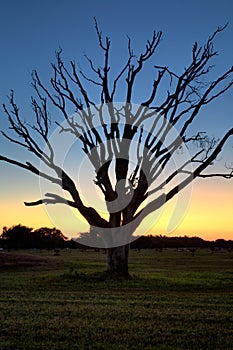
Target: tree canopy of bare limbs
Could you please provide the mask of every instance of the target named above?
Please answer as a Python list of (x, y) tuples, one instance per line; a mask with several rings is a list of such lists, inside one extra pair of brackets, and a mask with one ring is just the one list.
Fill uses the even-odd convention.
[[(135, 230), (146, 217), (160, 208), (186, 187), (197, 177), (205, 178), (217, 176), (229, 179), (233, 177), (233, 167), (228, 165), (225, 172), (221, 173), (209, 171), (215, 159), (219, 155), (228, 139), (233, 135), (233, 128), (229, 129), (220, 140), (212, 139), (205, 133), (198, 131), (194, 134), (190, 132), (190, 127), (199, 114), (203, 106), (207, 105), (230, 89), (233, 83), (231, 67), (213, 80), (208, 81), (209, 74), (212, 69), (211, 59), (218, 54), (213, 47), (213, 42), (217, 34), (223, 31), (226, 26), (217, 28), (202, 47), (195, 42), (192, 49), (191, 61), (180, 75), (165, 66), (154, 65), (154, 78), (148, 98), (138, 102), (135, 108), (133, 97), (138, 77), (148, 62), (154, 58), (162, 37), (162, 32), (153, 32), (152, 38), (147, 41), (144, 49), (138, 57), (134, 55), (130, 38), (128, 38), (128, 58), (116, 76), (110, 79), (110, 54), (111, 42), (108, 36), (104, 38), (95, 20), (95, 26), (100, 50), (103, 54), (103, 65), (99, 68), (92, 59), (85, 55), (90, 71), (86, 74), (73, 60), (67, 65), (63, 62), (61, 50), (56, 53), (56, 61), (52, 66), (52, 77), (47, 87), (42, 81), (37, 71), (32, 72), (32, 82), (35, 93), (31, 100), (34, 113), (34, 125), (28, 125), (24, 120), (15, 101), (14, 92), (10, 93), (8, 103), (3, 105), (4, 111), (8, 119), (10, 132), (2, 132), (3, 136), (11, 142), (29, 152), (43, 164), (43, 169), (30, 162), (22, 162), (0, 154), (0, 160), (4, 161), (22, 168), (60, 187), (69, 197), (47, 192), (43, 198), (30, 203), (24, 202), (28, 206), (62, 203), (77, 209), (89, 224), (91, 228), (101, 236), (102, 241), (106, 241), (108, 271), (113, 274), (128, 276), (128, 258), (130, 238)], [(51, 125), (49, 114), (49, 106), (56, 109), (63, 117), (64, 122), (56, 121), (60, 132), (75, 136), (82, 143), (82, 150), (94, 168), (96, 176), (94, 180), (102, 193), (108, 212), (108, 219), (102, 217), (98, 210), (85, 204), (76, 183), (62, 166), (56, 163), (55, 149), (50, 139)], [(186, 147), (191, 155), (177, 166), (171, 165), (173, 156)], [(120, 105), (116, 100), (117, 90), (125, 91), (125, 100)], [(95, 100), (88, 91), (91, 84), (96, 88)], [(109, 171), (114, 166), (114, 181)], [(135, 157), (132, 168), (131, 157)]]

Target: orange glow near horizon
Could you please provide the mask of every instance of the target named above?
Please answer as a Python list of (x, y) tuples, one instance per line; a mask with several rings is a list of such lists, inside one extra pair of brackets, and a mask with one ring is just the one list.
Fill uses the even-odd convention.
[[(197, 236), (207, 240), (215, 240), (219, 238), (229, 239), (233, 239), (233, 208), (232, 204), (233, 192), (233, 186), (232, 181), (210, 179), (212, 180), (200, 180), (194, 184), (191, 200), (186, 212), (182, 220), (176, 228), (171, 232), (167, 234), (167, 224), (171, 215), (171, 211), (174, 201), (168, 204), (164, 207), (158, 220), (154, 226), (152, 225), (151, 229), (145, 233), (148, 234), (174, 236)], [(12, 198), (7, 200), (1, 208), (0, 227), (20, 224), (36, 228), (45, 226), (50, 227), (56, 227), (62, 230), (65, 235), (69, 237), (77, 237), (77, 233), (88, 231), (88, 224), (86, 224), (84, 219), (79, 220), (79, 227), (75, 227), (69, 220), (69, 214), (70, 208), (62, 205), (53, 206), (50, 210), (54, 210), (58, 218), (56, 222), (52, 222), (47, 212), (48, 206), (28, 207), (24, 206), (23, 199), (19, 198), (13, 202)], [(143, 223), (140, 231), (143, 235)]]
[[(198, 236), (207, 240), (214, 240), (220, 238), (229, 239), (233, 239), (233, 208), (232, 204), (233, 192), (233, 187), (232, 182), (224, 180), (202, 180), (194, 184), (191, 201), (187, 211), (182, 221), (176, 229), (170, 234), (173, 236), (181, 236), (185, 235), (190, 236)], [(165, 209), (161, 218), (158, 224), (154, 229), (153, 233), (157, 235), (166, 230), (167, 221), (170, 216), (170, 203)]]

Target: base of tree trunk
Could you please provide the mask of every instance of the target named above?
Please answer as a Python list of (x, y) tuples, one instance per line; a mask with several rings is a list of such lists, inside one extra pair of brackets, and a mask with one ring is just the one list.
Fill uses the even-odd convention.
[(129, 279), (130, 277), (128, 270), (128, 264), (129, 248), (129, 244), (120, 247), (108, 248), (106, 252), (107, 257), (107, 261), (108, 273), (112, 276), (118, 278), (120, 278)]

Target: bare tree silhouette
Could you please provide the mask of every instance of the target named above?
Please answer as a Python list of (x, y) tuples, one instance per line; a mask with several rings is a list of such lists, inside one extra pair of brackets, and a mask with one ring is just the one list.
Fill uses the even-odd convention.
[[(205, 172), (212, 164), (233, 132), (233, 127), (219, 140), (211, 139), (206, 133), (198, 132), (191, 134), (190, 127), (203, 106), (207, 105), (230, 89), (233, 84), (232, 76), (233, 66), (209, 83), (206, 78), (213, 67), (209, 61), (218, 54), (213, 47), (213, 41), (217, 34), (223, 31), (226, 26), (217, 28), (202, 48), (196, 42), (193, 46), (191, 63), (184, 69), (183, 74), (177, 74), (165, 66), (154, 65), (155, 75), (150, 95), (136, 107), (132, 104), (134, 89), (139, 75), (149, 60), (154, 56), (162, 37), (162, 32), (154, 32), (151, 39), (147, 41), (144, 51), (137, 58), (134, 54), (130, 38), (128, 38), (128, 58), (114, 79), (110, 78), (110, 50), (111, 42), (108, 36), (104, 38), (95, 20), (95, 27), (100, 48), (103, 53), (104, 62), (102, 67), (96, 67), (94, 61), (85, 55), (91, 71), (89, 76), (72, 61), (68, 66), (63, 62), (61, 50), (56, 53), (56, 63), (52, 64), (53, 75), (48, 88), (42, 81), (37, 71), (32, 72), (32, 80), (36, 98), (32, 96), (32, 103), (35, 119), (32, 126), (25, 123), (15, 102), (13, 90), (10, 94), (8, 104), (3, 106), (13, 134), (2, 132), (3, 136), (13, 143), (31, 153), (42, 162), (43, 169), (30, 162), (23, 162), (1, 155), (0, 159), (29, 171), (59, 186), (69, 195), (69, 199), (53, 193), (46, 193), (44, 198), (24, 204), (30, 206), (61, 203), (76, 208), (93, 228), (97, 228), (102, 240), (109, 239), (107, 246), (107, 264), (109, 273), (119, 276), (128, 276), (128, 259), (130, 238), (137, 227), (149, 214), (157, 210), (192, 182), (195, 178), (217, 176), (229, 179), (233, 177), (233, 169), (230, 165), (225, 173)], [(75, 182), (62, 166), (56, 163), (55, 151), (50, 140), (50, 130), (49, 103), (59, 111), (64, 118), (64, 122), (57, 122), (60, 132), (72, 135), (81, 141), (84, 152), (95, 169), (96, 175), (95, 184), (101, 189), (109, 214), (108, 219), (103, 218), (96, 209), (85, 205)], [(172, 165), (173, 156), (182, 150), (187, 146), (191, 156), (176, 166)], [(94, 101), (88, 91), (89, 84), (94, 85), (99, 96), (99, 101)], [(117, 90), (125, 88), (125, 101), (119, 105), (116, 100)], [(110, 168), (114, 164), (114, 182), (110, 174)], [(130, 164), (133, 150), (134, 151), (134, 165), (132, 170)], [(195, 142), (199, 147), (194, 147)]]

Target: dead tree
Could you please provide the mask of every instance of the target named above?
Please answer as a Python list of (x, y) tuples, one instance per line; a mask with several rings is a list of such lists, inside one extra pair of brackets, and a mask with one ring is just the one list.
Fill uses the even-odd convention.
[[(77, 209), (90, 225), (106, 242), (108, 271), (119, 276), (128, 276), (128, 259), (130, 238), (135, 230), (148, 215), (156, 211), (196, 179), (217, 176), (229, 179), (233, 177), (233, 167), (228, 165), (226, 172), (220, 173), (214, 171), (211, 167), (227, 141), (233, 134), (233, 127), (219, 140), (212, 139), (205, 133), (199, 131), (190, 135), (190, 127), (200, 112), (203, 106), (207, 105), (230, 89), (233, 84), (231, 67), (211, 82), (206, 81), (213, 67), (210, 63), (212, 58), (218, 54), (213, 47), (213, 41), (217, 34), (223, 31), (225, 27), (219, 27), (208, 39), (202, 48), (196, 42), (192, 49), (191, 62), (179, 75), (165, 66), (154, 65), (154, 78), (150, 94), (147, 99), (140, 101), (136, 107), (132, 104), (134, 89), (139, 75), (148, 61), (153, 58), (161, 40), (162, 32), (154, 32), (151, 39), (147, 41), (144, 51), (137, 57), (132, 50), (131, 40), (128, 38), (128, 59), (114, 78), (110, 77), (110, 52), (111, 42), (108, 37), (104, 38), (95, 21), (95, 27), (100, 49), (103, 54), (103, 67), (96, 67), (93, 60), (85, 56), (90, 67), (88, 75), (72, 61), (66, 66), (63, 60), (61, 51), (56, 53), (56, 61), (52, 66), (53, 73), (50, 83), (46, 86), (41, 80), (37, 71), (32, 72), (32, 83), (36, 94), (31, 100), (34, 113), (34, 125), (29, 125), (24, 122), (14, 98), (14, 92), (10, 93), (8, 104), (2, 106), (10, 124), (10, 133), (2, 132), (3, 136), (11, 142), (29, 152), (43, 164), (43, 169), (30, 162), (23, 162), (1, 155), (1, 160), (25, 169), (61, 188), (69, 197), (47, 192), (44, 198), (25, 204), (31, 206), (62, 203)], [(49, 105), (63, 116), (64, 122), (57, 122), (60, 132), (72, 135), (81, 141), (83, 151), (93, 166), (96, 174), (95, 183), (101, 190), (109, 213), (108, 219), (102, 217), (97, 209), (85, 205), (75, 182), (63, 167), (56, 163), (55, 149), (50, 141), (50, 126)], [(182, 150), (187, 146), (191, 156), (178, 166), (171, 165), (173, 156)], [(117, 90), (125, 88), (125, 101), (119, 105), (116, 100)], [(88, 90), (90, 83), (96, 87), (96, 93), (99, 97), (98, 101), (92, 98)], [(113, 164), (115, 180), (110, 175), (110, 168)], [(134, 150), (134, 165), (132, 170), (130, 161)]]

